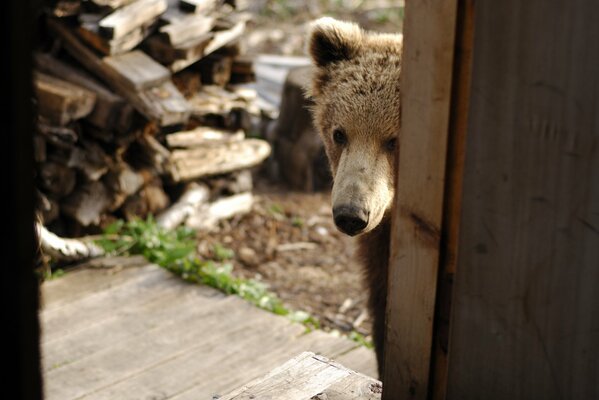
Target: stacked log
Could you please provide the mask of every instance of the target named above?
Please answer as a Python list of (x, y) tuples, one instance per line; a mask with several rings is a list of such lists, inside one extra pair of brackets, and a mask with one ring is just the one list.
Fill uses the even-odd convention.
[[(257, 100), (256, 92), (245, 84), (254, 80), (252, 59), (241, 54), (238, 40), (244, 32), (247, 16), (235, 9), (234, 3), (214, 0), (61, 0), (48, 7), (44, 18), (49, 40), (46, 51), (39, 50), (35, 56), (36, 69), (34, 84), (38, 114), (36, 135), (34, 139), (37, 187), (42, 200), (39, 212), (43, 224), (53, 232), (70, 237), (96, 233), (117, 218), (145, 218), (148, 214), (158, 215), (172, 204), (176, 210), (184, 209), (184, 217), (168, 218), (168, 227), (190, 220), (198, 229), (209, 228), (205, 223), (219, 218), (223, 205), (232, 210), (236, 201), (244, 204), (237, 209), (244, 211), (251, 200), (252, 183), (250, 169), (260, 164), (270, 153), (270, 147), (265, 141), (246, 138), (246, 134), (257, 124), (264, 112)], [(207, 193), (190, 209), (187, 191), (197, 191), (198, 184)]]

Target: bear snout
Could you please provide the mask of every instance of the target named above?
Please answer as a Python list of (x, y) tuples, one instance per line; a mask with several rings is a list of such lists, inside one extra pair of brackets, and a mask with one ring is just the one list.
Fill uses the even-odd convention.
[(369, 212), (359, 207), (348, 205), (333, 207), (333, 213), (334, 221), (339, 230), (350, 236), (354, 236), (363, 231), (368, 224), (369, 218)]

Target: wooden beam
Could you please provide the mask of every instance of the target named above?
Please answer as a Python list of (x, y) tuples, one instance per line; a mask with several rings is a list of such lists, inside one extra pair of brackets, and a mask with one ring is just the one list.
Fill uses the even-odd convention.
[(393, 216), (387, 304), (387, 328), (385, 341), (384, 400), (405, 399), (426, 400), (428, 396), (437, 278), (440, 258), (447, 147), (449, 126), (457, 0), (436, 0), (428, 2), (407, 2), (404, 25), (404, 46), (402, 79), (402, 128), (400, 138), (395, 212)]

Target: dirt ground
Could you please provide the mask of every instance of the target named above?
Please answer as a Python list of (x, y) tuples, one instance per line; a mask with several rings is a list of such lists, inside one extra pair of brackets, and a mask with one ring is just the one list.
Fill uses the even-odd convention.
[(262, 281), (292, 309), (306, 311), (317, 317), (325, 330), (337, 330), (344, 333), (353, 330), (367, 336), (371, 332), (371, 321), (366, 309), (367, 294), (363, 287), (361, 266), (353, 259), (354, 246), (351, 238), (337, 231), (332, 220), (329, 193), (308, 193), (292, 192), (285, 188), (259, 181), (254, 191), (255, 196), (253, 209), (250, 213), (221, 223), (218, 230), (200, 237), (199, 254), (209, 258), (214, 256), (214, 245), (221, 245), (234, 251), (235, 255), (232, 261), (235, 275)]
[[(259, 179), (255, 188), (255, 205), (249, 214), (222, 223), (218, 231), (202, 237), (199, 254), (212, 258), (214, 246), (218, 244), (234, 250), (234, 275), (264, 281), (290, 308), (306, 311), (317, 317), (324, 329), (345, 332), (354, 330), (366, 336), (370, 335), (371, 321), (366, 308), (367, 293), (363, 285), (361, 266), (354, 259), (353, 239), (337, 231), (332, 220), (329, 193), (308, 193), (292, 192), (282, 186), (276, 186)], [(288, 55), (304, 55), (306, 30), (310, 21), (325, 15), (359, 23), (363, 28), (383, 32), (401, 32), (403, 16), (403, 1), (373, 0), (313, 0), (307, 1), (285, 0), (260, 0), (249, 2), (240, 1), (239, 6), (253, 15), (242, 44), (244, 53), (253, 54), (266, 53)]]

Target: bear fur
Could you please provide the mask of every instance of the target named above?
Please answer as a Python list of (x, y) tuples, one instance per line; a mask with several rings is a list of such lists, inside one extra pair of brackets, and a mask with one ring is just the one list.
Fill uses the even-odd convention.
[(357, 236), (359, 257), (364, 267), (365, 278), (369, 291), (369, 307), (373, 320), (373, 337), (379, 370), (379, 377), (383, 377), (387, 273), (389, 253), (390, 221), (397, 172), (396, 145), (400, 127), (400, 75), (402, 44), (402, 35), (365, 32), (355, 24), (324, 17), (312, 23), (308, 38), (308, 51), (315, 67), (311, 85), (306, 91), (315, 103), (312, 110), (314, 122), (324, 143), (333, 176), (332, 200), (333, 216), (338, 229), (352, 236)]

